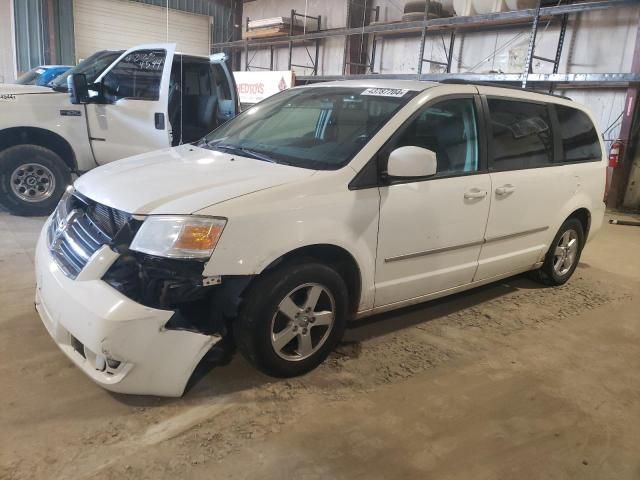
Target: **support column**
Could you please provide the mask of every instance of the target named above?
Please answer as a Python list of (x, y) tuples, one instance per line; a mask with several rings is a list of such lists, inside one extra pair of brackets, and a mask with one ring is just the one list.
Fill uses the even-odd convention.
[[(243, 11), (243, 2), (240, 0), (234, 0), (232, 7), (232, 16), (233, 22), (232, 29), (232, 41), (240, 40), (242, 37)], [(237, 71), (242, 70), (241, 57), (241, 50), (231, 50), (230, 53), (232, 70)]]
[[(623, 141), (624, 148), (620, 166), (612, 171), (611, 185), (608, 193), (606, 202), (608, 207), (613, 208), (618, 208), (623, 206), (625, 195), (629, 186), (634, 156), (636, 155), (636, 145), (638, 137), (637, 128), (633, 128), (640, 122), (638, 111), (638, 96), (640, 93), (640, 87), (636, 84), (628, 87), (626, 95), (619, 137)], [(640, 73), (640, 24), (637, 29), (631, 72), (631, 73)], [(636, 179), (640, 183), (640, 178)], [(640, 173), (636, 175), (640, 177)]]
[(46, 63), (51, 64), (57, 64), (59, 63), (57, 51), (57, 37), (56, 18), (57, 9), (55, 4), (55, 0), (45, 0), (43, 3), (43, 22), (47, 39), (45, 43), (44, 55)]

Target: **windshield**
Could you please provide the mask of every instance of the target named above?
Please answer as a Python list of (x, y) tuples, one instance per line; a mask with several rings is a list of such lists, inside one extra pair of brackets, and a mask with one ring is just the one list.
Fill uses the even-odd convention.
[(347, 164), (353, 157), (397, 111), (417, 94), (413, 91), (398, 89), (333, 87), (312, 87), (287, 90), (261, 102), (222, 126), (203, 139), (199, 146), (216, 149), (249, 157), (306, 168), (328, 170), (338, 169)]
[(101, 51), (95, 53), (62, 75), (61, 75), (54, 80), (48, 85), (57, 90), (67, 91), (67, 77), (72, 74), (81, 73), (86, 75), (87, 79), (87, 84), (90, 85), (95, 82), (99, 75), (121, 55), (124, 51)]
[(28, 85), (35, 85), (38, 79), (46, 70), (41, 67), (37, 67), (20, 76), (15, 82), (15, 84)]

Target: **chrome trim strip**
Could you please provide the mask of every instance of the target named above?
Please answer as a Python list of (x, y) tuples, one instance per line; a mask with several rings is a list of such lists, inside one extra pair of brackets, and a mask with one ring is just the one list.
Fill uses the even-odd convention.
[(540, 227), (519, 232), (503, 235), (485, 239), (485, 243), (508, 239), (521, 236), (542, 232), (548, 230), (550, 226), (543, 226), (545, 227)]
[(68, 230), (64, 230), (62, 235), (68, 244), (70, 248), (86, 262), (89, 258), (89, 255), (80, 244), (73, 239), (69, 234)]
[(98, 245), (102, 245), (102, 244), (101, 240), (97, 238), (90, 232), (88, 228), (87, 228), (80, 222), (76, 221), (71, 224), (71, 228), (75, 227), (76, 229), (80, 229), (84, 234), (87, 237), (94, 243)]
[(389, 263), (402, 260), (450, 251), (458, 249), (481, 245), (491, 242), (508, 239), (521, 236), (542, 232), (548, 230), (550, 226), (545, 226), (509, 234), (490, 238), (464, 244), (434, 249), (391, 257), (384, 260), (385, 263)]
[(420, 252), (411, 253), (385, 259), (385, 263), (408, 259), (432, 254), (441, 253), (452, 250), (474, 246), (482, 245), (485, 241), (481, 240), (480, 241), (472, 242), (465, 244), (439, 248)]

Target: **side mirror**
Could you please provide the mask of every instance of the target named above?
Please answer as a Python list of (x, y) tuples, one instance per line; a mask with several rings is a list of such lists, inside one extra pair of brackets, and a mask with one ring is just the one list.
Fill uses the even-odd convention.
[(404, 146), (396, 149), (391, 152), (388, 159), (387, 172), (388, 176), (394, 178), (403, 178), (426, 177), (435, 175), (437, 171), (437, 157), (435, 152), (427, 149), (415, 146)]
[(84, 104), (89, 102), (89, 93), (86, 76), (85, 74), (75, 73), (67, 77), (67, 85), (71, 104)]

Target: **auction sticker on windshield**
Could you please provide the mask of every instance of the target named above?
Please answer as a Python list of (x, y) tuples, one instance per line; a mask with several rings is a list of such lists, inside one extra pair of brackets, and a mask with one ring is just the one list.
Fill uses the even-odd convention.
[(392, 97), (402, 97), (410, 90), (406, 89), (382, 88), (368, 88), (362, 92), (361, 95), (377, 96)]

